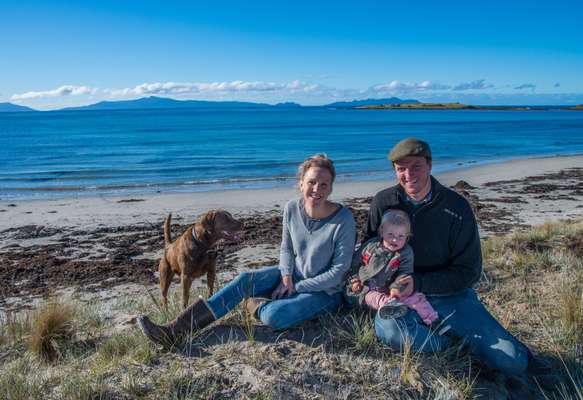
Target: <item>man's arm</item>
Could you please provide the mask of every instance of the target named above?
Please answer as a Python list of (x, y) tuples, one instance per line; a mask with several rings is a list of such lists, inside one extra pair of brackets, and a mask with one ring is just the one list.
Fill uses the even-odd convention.
[(468, 206), (460, 222), (457, 232), (452, 232), (449, 240), (450, 252), (450, 257), (447, 264), (442, 268), (436, 271), (422, 273), (417, 271), (414, 275), (414, 289), (423, 293), (428, 294), (446, 295), (460, 292), (470, 287), (478, 281), (481, 275), (482, 269), (482, 261), (480, 241), (476, 220), (470, 207)]

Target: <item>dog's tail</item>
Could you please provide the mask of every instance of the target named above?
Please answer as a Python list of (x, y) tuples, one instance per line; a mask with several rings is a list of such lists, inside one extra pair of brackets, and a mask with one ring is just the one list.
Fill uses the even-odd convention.
[(172, 216), (171, 212), (165, 220), (164, 225), (164, 237), (165, 245), (167, 245), (171, 244), (172, 240), (171, 239), (171, 232), (170, 227)]

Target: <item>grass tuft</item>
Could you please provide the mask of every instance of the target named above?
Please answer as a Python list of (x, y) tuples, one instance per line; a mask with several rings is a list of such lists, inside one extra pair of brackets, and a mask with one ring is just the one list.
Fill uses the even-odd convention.
[(58, 302), (49, 302), (42, 307), (36, 314), (32, 324), (32, 328), (29, 346), (30, 351), (36, 354), (43, 360), (49, 362), (56, 362), (63, 354), (63, 352), (73, 339), (74, 333), (73, 321), (74, 313), (73, 307), (67, 304), (63, 304)]
[(384, 350), (376, 336), (373, 317), (370, 313), (357, 310), (353, 310), (342, 319), (332, 318), (333, 323), (329, 331), (329, 335), (333, 341), (338, 342), (338, 345), (347, 349), (354, 353), (363, 354), (372, 354)]

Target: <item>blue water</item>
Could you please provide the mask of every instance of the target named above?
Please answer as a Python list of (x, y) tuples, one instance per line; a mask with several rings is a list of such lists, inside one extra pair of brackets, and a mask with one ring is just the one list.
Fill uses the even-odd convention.
[(223, 189), (292, 186), (297, 165), (306, 157), (317, 152), (325, 152), (335, 161), (340, 181), (388, 179), (390, 166), (386, 158), (387, 150), (402, 137), (417, 136), (431, 143), (434, 156), (434, 173), (465, 166), (525, 157), (583, 153), (583, 111), (443, 111), (415, 110), (388, 111), (370, 110), (337, 110), (313, 107), (297, 109), (231, 109), (93, 111), (28, 113), (0, 113), (0, 199), (59, 198), (102, 195), (121, 195), (157, 192), (185, 192)]

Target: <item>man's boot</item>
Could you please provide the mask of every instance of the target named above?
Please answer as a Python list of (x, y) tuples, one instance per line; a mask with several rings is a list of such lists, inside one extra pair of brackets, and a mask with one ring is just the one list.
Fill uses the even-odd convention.
[(138, 325), (145, 336), (153, 342), (165, 346), (170, 347), (174, 345), (179, 337), (191, 333), (193, 333), (207, 326), (216, 320), (214, 314), (204, 299), (198, 299), (172, 321), (165, 325), (158, 325), (154, 323), (146, 316), (142, 316), (138, 318)]
[(246, 309), (250, 316), (254, 317), (254, 318), (259, 320), (259, 317), (257, 313), (260, 307), (264, 304), (270, 301), (271, 300), (267, 298), (257, 297), (251, 297), (246, 299)]

